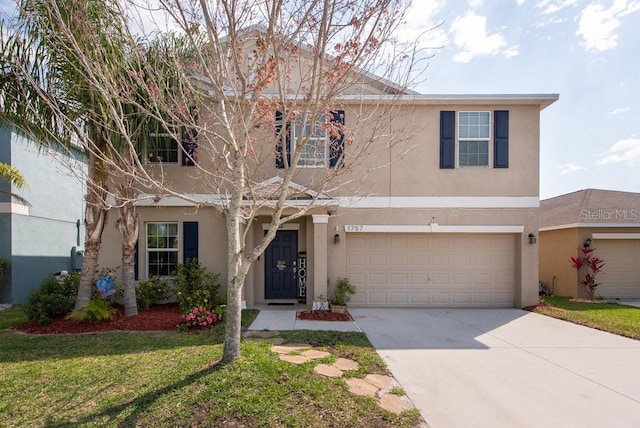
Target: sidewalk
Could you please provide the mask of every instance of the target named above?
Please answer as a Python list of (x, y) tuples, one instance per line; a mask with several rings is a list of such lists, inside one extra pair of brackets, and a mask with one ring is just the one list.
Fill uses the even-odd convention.
[(359, 326), (353, 321), (342, 322), (340, 321), (319, 321), (297, 320), (296, 315), (297, 309), (268, 309), (260, 307), (260, 312), (255, 320), (248, 329), (251, 330), (328, 330), (348, 332), (362, 332)]

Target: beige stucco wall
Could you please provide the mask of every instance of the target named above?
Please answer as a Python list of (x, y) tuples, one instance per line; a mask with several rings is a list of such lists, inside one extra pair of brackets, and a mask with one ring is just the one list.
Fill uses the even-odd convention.
[[(331, 196), (517, 196), (538, 196), (539, 192), (539, 121), (540, 107), (536, 105), (482, 105), (462, 104), (428, 105), (407, 104), (392, 111), (375, 112), (375, 106), (346, 105), (346, 126), (353, 139), (352, 144), (347, 144), (345, 152), (346, 167), (339, 170), (339, 176), (332, 178), (329, 185), (322, 186), (336, 170), (328, 168), (298, 168), (292, 181), (319, 191), (331, 188)], [(510, 110), (509, 168), (471, 168), (439, 169), (440, 140), (439, 131), (440, 110), (470, 111)], [(165, 180), (180, 191), (188, 193), (217, 193), (216, 177), (206, 172), (220, 169), (215, 160), (216, 150), (208, 144), (216, 144), (202, 133), (199, 140), (200, 148), (199, 167), (186, 167), (175, 165), (164, 165)], [(257, 182), (282, 174), (284, 170), (275, 169), (272, 131), (259, 130), (255, 132), (258, 143), (252, 146), (255, 156), (248, 169), (249, 177)], [(490, 158), (492, 163), (494, 149), (490, 143)], [(368, 117), (368, 121), (358, 119)]]
[[(197, 210), (186, 207), (165, 207), (161, 208), (149, 207), (138, 207), (139, 223), (138, 269), (140, 279), (146, 279), (146, 222), (177, 222), (179, 237), (178, 262), (182, 263), (183, 259), (182, 230), (182, 222), (187, 221), (197, 221), (199, 232), (199, 259), (202, 265), (210, 272), (220, 274), (220, 283), (225, 288), (221, 291), (226, 290), (226, 265), (227, 255), (225, 223), (223, 217), (211, 208), (202, 208)], [(113, 209), (109, 214), (108, 223), (105, 227), (103, 234), (103, 240), (99, 260), (99, 267), (118, 267), (122, 265), (121, 256), (121, 239), (115, 224), (117, 217), (117, 210)]]
[[(354, 138), (345, 151), (346, 166), (331, 184), (330, 196), (446, 197), (530, 197), (537, 198), (539, 193), (539, 124), (540, 106), (532, 104), (485, 104), (456, 102), (436, 105), (427, 103), (409, 103), (386, 115), (374, 106), (347, 104), (338, 107), (346, 109), (346, 125)], [(537, 208), (501, 208), (495, 208), (435, 208), (431, 209), (353, 208), (332, 208), (326, 230), (327, 254), (316, 253), (314, 246), (314, 224), (310, 216), (299, 219), (299, 251), (308, 251), (308, 303), (322, 290), (326, 290), (326, 284), (315, 284), (314, 263), (326, 263), (329, 283), (335, 284), (336, 279), (346, 275), (346, 245), (345, 224), (425, 225), (432, 223), (443, 225), (522, 225), (525, 231), (516, 237), (516, 277), (514, 281), (517, 308), (537, 303), (538, 277), (538, 245), (529, 244), (528, 233), (538, 234)], [(467, 111), (510, 110), (509, 169), (484, 168), (439, 169), (439, 119), (442, 110)], [(144, 245), (145, 221), (198, 221), (200, 236), (200, 260), (209, 271), (221, 273), (221, 283), (226, 282), (226, 237), (224, 219), (211, 208), (194, 209), (181, 207), (140, 207), (140, 277), (145, 278), (146, 253)], [(207, 148), (206, 131), (199, 141), (201, 152), (197, 168), (166, 164), (163, 168), (164, 179), (180, 192), (195, 194), (216, 194), (215, 180), (209, 173), (220, 167), (217, 163), (215, 141)], [(255, 147), (255, 162), (248, 170), (255, 183), (283, 173), (275, 168), (271, 130), (256, 130), (258, 138)], [(118, 215), (114, 212), (107, 227), (100, 262), (101, 266), (119, 266), (120, 239), (113, 223)], [(264, 256), (251, 269), (245, 285), (245, 298), (248, 304), (264, 302)], [(321, 169), (299, 169), (293, 181), (300, 184), (322, 183), (332, 171)], [(269, 223), (269, 217), (260, 216), (248, 227), (247, 244), (253, 247), (263, 236), (262, 223)], [(335, 245), (332, 239), (337, 226), (342, 242)], [(358, 117), (379, 118), (376, 122), (358, 121)], [(327, 212), (321, 208), (313, 213)], [(178, 259), (182, 262), (182, 248)], [(345, 184), (334, 188), (335, 183)]]
[(569, 229), (563, 229), (539, 232), (539, 271), (540, 279), (545, 282), (548, 286), (553, 286), (553, 293), (560, 296), (576, 297), (580, 296), (580, 290), (577, 283), (578, 279), (577, 272), (570, 264), (570, 257), (577, 255), (577, 251), (579, 239), (578, 229), (573, 228)]
[[(586, 298), (587, 294), (582, 285), (578, 284), (578, 273), (570, 264), (570, 257), (577, 257), (582, 246), (587, 238), (591, 238), (593, 233), (640, 233), (640, 227), (610, 227), (577, 227), (544, 231), (540, 232), (540, 279), (551, 285), (555, 275), (555, 283), (554, 294), (561, 296)], [(593, 253), (598, 257), (597, 248), (598, 244), (595, 240), (591, 246), (597, 250)], [(604, 281), (605, 277), (600, 277), (598, 281)]]

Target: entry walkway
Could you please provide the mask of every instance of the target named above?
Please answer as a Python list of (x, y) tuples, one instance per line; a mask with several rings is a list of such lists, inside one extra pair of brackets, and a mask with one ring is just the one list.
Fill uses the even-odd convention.
[[(362, 332), (359, 326), (353, 321), (346, 322), (336, 321), (317, 321), (297, 320), (296, 315), (297, 309), (276, 309), (260, 307), (260, 312), (254, 322), (250, 325), (249, 330), (330, 330), (348, 332)], [(300, 310), (308, 309), (305, 307)]]

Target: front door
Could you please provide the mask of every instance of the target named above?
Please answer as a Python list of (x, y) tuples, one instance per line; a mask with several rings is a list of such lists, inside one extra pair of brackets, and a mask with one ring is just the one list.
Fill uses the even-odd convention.
[(298, 232), (294, 230), (278, 230), (274, 239), (265, 250), (265, 299), (296, 299), (296, 269)]

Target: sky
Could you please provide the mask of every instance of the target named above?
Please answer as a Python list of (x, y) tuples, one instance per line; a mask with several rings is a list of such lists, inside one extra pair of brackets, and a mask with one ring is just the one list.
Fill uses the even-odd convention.
[[(414, 90), (424, 94), (559, 94), (560, 99), (541, 112), (540, 198), (543, 199), (587, 188), (640, 192), (640, 0), (414, 0), (399, 39), (416, 40), (430, 58), (419, 65), (426, 68)], [(13, 1), (0, 0), (0, 9), (5, 17), (13, 8)]]
[(640, 1), (610, 0), (468, 0), (452, 0), (444, 1), (414, 0), (405, 29), (427, 49), (432, 55), (425, 73), (415, 90), (425, 94), (543, 94), (558, 93), (560, 99), (541, 112), (540, 199), (589, 188), (640, 192)]

